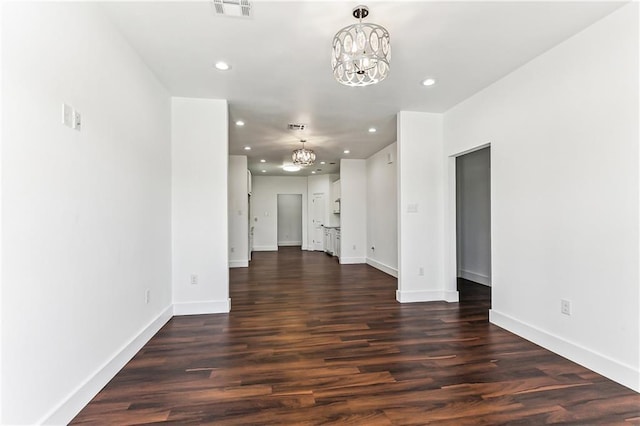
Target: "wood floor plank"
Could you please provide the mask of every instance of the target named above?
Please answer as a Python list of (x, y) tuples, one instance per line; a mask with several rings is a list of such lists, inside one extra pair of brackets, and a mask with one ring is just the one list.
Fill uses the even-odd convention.
[(395, 301), (396, 279), (366, 265), (339, 265), (334, 257), (284, 246), (278, 252), (255, 252), (250, 267), (230, 270), (231, 314), (173, 317), (76, 417), (72, 424), (361, 425), (523, 425), (561, 423), (581, 424), (640, 424), (640, 395), (576, 364), (488, 323), (490, 288), (460, 280), (461, 303), (440, 302), (400, 304)]

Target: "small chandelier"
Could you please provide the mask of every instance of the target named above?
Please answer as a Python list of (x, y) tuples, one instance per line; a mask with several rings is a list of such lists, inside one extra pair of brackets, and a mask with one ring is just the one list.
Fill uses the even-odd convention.
[(315, 162), (316, 156), (313, 150), (305, 149), (304, 145), (306, 142), (306, 140), (301, 140), (302, 145), (303, 145), (301, 149), (297, 149), (293, 151), (292, 156), (292, 160), (294, 165), (304, 166), (313, 165)]
[(359, 22), (343, 28), (335, 35), (333, 40), (332, 67), (334, 76), (339, 83), (349, 86), (365, 86), (378, 83), (386, 78), (389, 72), (390, 52), (390, 37), (388, 31), (383, 27), (376, 24), (362, 23), (362, 19), (368, 16), (369, 11), (367, 6), (360, 5), (353, 9), (353, 15)]

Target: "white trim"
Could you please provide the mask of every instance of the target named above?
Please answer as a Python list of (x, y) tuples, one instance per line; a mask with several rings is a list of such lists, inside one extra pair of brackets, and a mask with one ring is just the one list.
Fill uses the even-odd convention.
[(421, 291), (406, 291), (396, 290), (396, 300), (401, 303), (428, 302), (435, 301), (458, 302), (458, 292), (456, 291), (435, 290)]
[(602, 375), (637, 392), (640, 392), (640, 371), (632, 366), (624, 364), (616, 360), (575, 343), (567, 341), (559, 336), (555, 335), (492, 309), (489, 313), (489, 321), (498, 326), (557, 354), (577, 363)]
[(366, 259), (363, 257), (340, 257), (339, 259), (339, 263), (342, 264), (361, 264), (366, 263)]
[(91, 400), (136, 354), (172, 317), (172, 306), (170, 305), (145, 327), (106, 362), (91, 376), (81, 384), (53, 409), (39, 420), (36, 424), (68, 424)]
[(229, 268), (235, 268), (248, 267), (249, 265), (249, 260), (245, 259), (243, 260), (230, 260), (229, 263)]
[(217, 313), (226, 313), (230, 312), (231, 306), (231, 299), (229, 298), (225, 300), (215, 300), (200, 302), (188, 302), (174, 303), (173, 308), (173, 313), (175, 316), (186, 315), (212, 314)]
[(278, 242), (278, 246), (302, 246), (302, 242), (300, 241), (285, 241), (281, 242)]
[(370, 258), (366, 258), (366, 263), (371, 266), (396, 278), (398, 278), (398, 273), (397, 268), (394, 268)]
[(491, 286), (491, 279), (488, 275), (479, 274), (466, 270), (460, 269), (458, 272), (458, 276), (467, 280), (487, 286)]
[(275, 246), (253, 246), (252, 251), (276, 251), (278, 250), (278, 246), (277, 245)]

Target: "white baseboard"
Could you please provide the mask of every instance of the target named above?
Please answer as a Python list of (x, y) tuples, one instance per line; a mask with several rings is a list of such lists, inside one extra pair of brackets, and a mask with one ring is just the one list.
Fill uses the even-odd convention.
[(286, 241), (282, 242), (278, 242), (278, 246), (302, 246), (302, 242), (300, 241)]
[(398, 278), (398, 272), (396, 268), (394, 268), (370, 258), (366, 258), (366, 263), (371, 266), (396, 278)]
[(490, 322), (521, 337), (598, 373), (637, 392), (640, 392), (640, 371), (631, 366), (619, 362), (609, 357), (572, 342), (567, 341), (560, 337), (492, 309), (488, 312)]
[(433, 290), (419, 291), (404, 291), (396, 290), (396, 300), (401, 303), (428, 302), (435, 301), (458, 302), (458, 292), (456, 291)]
[(229, 260), (229, 267), (231, 268), (235, 268), (248, 267), (249, 265), (249, 260), (247, 259), (243, 259), (245, 260)]
[(491, 279), (488, 275), (479, 274), (469, 271), (460, 269), (458, 272), (458, 276), (465, 279), (481, 284), (488, 286), (491, 286)]
[(361, 264), (366, 263), (366, 258), (362, 257), (340, 257), (339, 260), (340, 264)]
[(171, 318), (173, 313), (171, 304), (158, 316), (144, 328), (91, 376), (74, 390), (69, 396), (40, 420), (36, 424), (59, 425), (68, 424), (91, 400), (135, 355)]
[(252, 249), (252, 251), (276, 251), (278, 250), (278, 246), (277, 245), (275, 246), (254, 246)]
[(227, 299), (225, 300), (214, 300), (202, 302), (190, 302), (174, 303), (173, 308), (173, 314), (177, 316), (182, 315), (196, 315), (203, 314), (226, 313), (230, 312), (231, 304), (231, 299)]

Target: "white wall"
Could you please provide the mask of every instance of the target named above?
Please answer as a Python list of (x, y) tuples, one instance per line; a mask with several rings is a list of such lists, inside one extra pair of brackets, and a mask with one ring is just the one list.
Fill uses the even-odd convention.
[[(492, 154), (493, 303), (491, 321), (628, 386), (640, 391), (639, 290), (638, 139), (638, 3), (625, 6), (542, 55), (446, 113), (445, 118), (446, 155), (452, 155), (490, 141)], [(560, 299), (571, 300), (571, 317), (560, 313)]]
[(302, 194), (277, 194), (277, 242), (278, 246), (302, 246)]
[[(3, 224), (2, 213), (3, 210), (2, 205), (3, 196), (2, 198), (2, 178), (3, 174), (2, 169), (2, 150), (3, 152), (2, 143), (0, 143), (0, 375), (2, 374), (2, 368), (3, 340), (1, 336), (3, 324), (2, 304), (3, 296), (3, 279), (2, 266), (3, 260), (2, 248), (3, 244), (2, 231)], [(3, 31), (2, 31), (4, 15), (3, 10), (3, 3), (0, 3), (0, 82), (4, 81), (3, 76), (2, 57), (1, 53), (4, 48), (3, 41)], [(3, 424), (3, 403), (4, 399), (3, 394), (3, 384), (0, 378), (0, 424)], [(0, 100), (0, 142), (3, 140), (4, 136), (1, 130), (3, 128), (2, 124), (3, 116), (3, 102)], [(0, 93), (2, 89), (0, 85)]]
[[(254, 234), (253, 251), (273, 251), (277, 250), (277, 194), (302, 194), (302, 208), (303, 224), (307, 223), (307, 177), (269, 176), (253, 176), (253, 187), (251, 201), (251, 223), (254, 228)], [(307, 249), (307, 231), (303, 228), (302, 243), (302, 249)]]
[(392, 275), (397, 277), (398, 254), (397, 193), (397, 144), (393, 143), (378, 152), (366, 160), (367, 182), (366, 216), (367, 236), (367, 263)]
[(485, 285), (491, 285), (491, 239), (490, 176), (490, 147), (468, 153), (456, 158), (456, 176), (457, 268), (457, 276)]
[(248, 235), (248, 192), (247, 157), (242, 155), (229, 155), (228, 186), (228, 214), (229, 262), (229, 267), (248, 267), (249, 260)]
[[(172, 98), (172, 249), (173, 259), (172, 266), (174, 311), (177, 315), (222, 312), (228, 312), (230, 308), (228, 288), (228, 225), (227, 221), (228, 137), (227, 101), (223, 100), (179, 98)], [(192, 284), (192, 275), (197, 275), (197, 284)]]
[(366, 222), (367, 216), (366, 210), (367, 206), (366, 160), (348, 159), (342, 159), (340, 164), (341, 198), (341, 239), (340, 264), (366, 263), (367, 226)]
[[(128, 44), (91, 3), (44, 3), (4, 2), (2, 26), (2, 268), (2, 415), (1, 424), (67, 423), (144, 342), (135, 337), (152, 335), (171, 315), (170, 256), (170, 97)], [(61, 106), (64, 101), (82, 113), (82, 131), (73, 130), (61, 124)], [(150, 290), (149, 304), (145, 303), (145, 290)]]
[(445, 280), (445, 252), (444, 230), (447, 225), (444, 215), (444, 184), (445, 180), (442, 129), (442, 114), (437, 114), (402, 111), (398, 115), (398, 160), (399, 256), (398, 287), (397, 300), (401, 302), (416, 302), (436, 300), (457, 301), (458, 296), (454, 281)]

